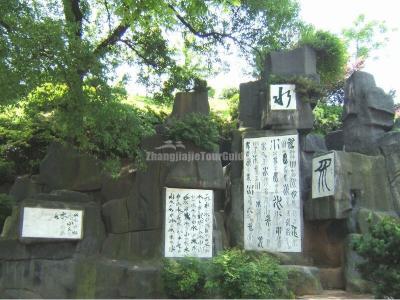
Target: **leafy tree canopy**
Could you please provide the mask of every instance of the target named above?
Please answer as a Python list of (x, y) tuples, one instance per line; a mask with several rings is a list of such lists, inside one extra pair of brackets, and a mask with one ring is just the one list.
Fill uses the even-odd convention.
[(208, 71), (219, 62), (217, 47), (223, 46), (226, 50), (235, 43), (245, 52), (257, 51), (266, 47), (279, 48), (289, 44), (296, 31), (299, 6), (295, 0), (211, 0), (207, 1), (193, 0), (180, 1), (176, 0), (161, 1), (156, 0), (10, 0), (0, 2), (0, 88), (2, 92), (0, 96), (0, 103), (12, 102), (27, 94), (35, 87), (47, 82), (62, 83), (68, 86), (66, 105), (69, 111), (79, 112), (84, 98), (83, 88), (85, 84), (95, 87), (102, 96), (109, 96), (108, 84), (115, 74), (115, 67), (125, 62), (139, 66), (141, 70), (141, 80), (149, 84), (163, 82), (162, 90), (164, 94), (171, 93), (175, 87), (182, 88), (193, 85), (193, 80), (202, 70)]

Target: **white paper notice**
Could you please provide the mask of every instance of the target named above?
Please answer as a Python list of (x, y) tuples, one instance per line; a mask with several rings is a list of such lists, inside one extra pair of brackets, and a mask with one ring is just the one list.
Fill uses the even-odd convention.
[(271, 110), (296, 110), (296, 100), (295, 85), (291, 84), (273, 84), (275, 85), (270, 85), (270, 100)]
[(244, 153), (244, 168), (243, 172), (244, 180), (244, 241), (245, 249), (252, 250), (264, 250), (282, 252), (301, 252), (302, 231), (301, 226), (301, 212), (299, 178), (298, 139), (298, 135), (287, 135), (283, 136), (276, 136), (244, 139), (243, 145)]
[(83, 210), (58, 209), (33, 207), (24, 207), (22, 229), (21, 236), (25, 238), (38, 238), (61, 239), (82, 239), (82, 226)]
[(166, 188), (166, 202), (165, 235), (165, 257), (212, 257), (212, 252), (213, 212), (213, 190), (188, 189)]
[(312, 165), (312, 198), (316, 198), (334, 195), (335, 191), (335, 155), (333, 151), (331, 153), (313, 158)]

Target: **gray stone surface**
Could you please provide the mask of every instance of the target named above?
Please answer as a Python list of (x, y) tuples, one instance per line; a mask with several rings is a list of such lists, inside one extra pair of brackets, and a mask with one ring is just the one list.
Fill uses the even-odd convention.
[(304, 46), (290, 51), (276, 51), (271, 53), (266, 59), (265, 70), (265, 77), (271, 74), (283, 76), (304, 75), (310, 75), (318, 78), (317, 74), (316, 65), (316, 53), (310, 46)]
[(149, 230), (115, 234), (108, 234), (103, 246), (101, 254), (109, 259), (138, 261), (145, 259), (159, 258), (163, 256), (162, 242), (164, 239), (161, 228), (154, 230)]
[(102, 206), (102, 213), (106, 227), (107, 233), (126, 233), (130, 231), (129, 224), (129, 213), (127, 203), (127, 198), (123, 198), (119, 199), (110, 200)]
[(250, 82), (240, 84), (240, 92), (239, 113), (240, 127), (248, 127), (256, 129), (260, 129), (261, 125), (261, 116), (262, 106), (266, 101), (266, 91), (267, 89), (266, 84), (263, 80), (261, 80)]
[(310, 102), (303, 101), (299, 95), (296, 95), (297, 110), (271, 110), (269, 102), (270, 100), (269, 96), (269, 92), (267, 92), (267, 96), (264, 103), (261, 108), (262, 109), (261, 124), (261, 128), (265, 129), (278, 130), (283, 130), (296, 129), (301, 132), (306, 133), (310, 131), (313, 127), (314, 122), (314, 118)]
[(343, 151), (344, 143), (344, 137), (343, 130), (338, 130), (336, 131), (330, 132), (326, 135), (325, 139), (327, 148), (328, 150), (332, 150)]
[(203, 92), (178, 92), (175, 97), (174, 103), (171, 115), (171, 117), (176, 118), (181, 118), (186, 115), (192, 113), (198, 113), (208, 115), (210, 111), (208, 100), (208, 95), (207, 90)]
[(364, 72), (355, 71), (346, 82), (345, 91), (345, 97), (343, 114), (344, 150), (350, 152), (357, 152), (370, 155), (375, 155), (379, 154), (377, 140), (383, 136), (385, 132), (391, 129), (393, 125), (394, 111), (394, 103), (392, 97), (384, 93), (384, 91), (376, 86), (374, 79), (372, 75)]
[(393, 131), (385, 134), (379, 141), (380, 148), (385, 158), (385, 162), (386, 166), (388, 179), (390, 184), (391, 191), (394, 203), (395, 209), (400, 216), (400, 131)]
[(10, 197), (11, 196), (18, 202), (22, 201), (22, 200), (41, 192), (42, 192), (43, 188), (42, 185), (39, 184), (33, 180), (32, 179), (29, 175), (25, 175), (23, 176), (17, 177), (9, 193)]
[(134, 187), (135, 177), (136, 171), (130, 170), (129, 171), (116, 178), (111, 177), (110, 175), (104, 174), (102, 178), (102, 183), (101, 194), (104, 199), (104, 202), (114, 199), (118, 199), (126, 197), (131, 193)]
[(313, 199), (309, 199), (305, 202), (304, 211), (306, 220), (343, 219), (350, 217), (357, 209), (362, 207), (374, 210), (383, 211), (395, 211), (395, 204), (391, 195), (389, 182), (386, 173), (384, 158), (381, 156), (369, 156), (356, 153), (351, 153), (335, 151), (336, 162), (335, 163), (335, 194), (332, 196)]
[(301, 151), (313, 153), (318, 152), (325, 152), (328, 150), (323, 136), (317, 134), (313, 134), (309, 134), (300, 136), (300, 147)]
[(319, 276), (319, 269), (315, 267), (306, 266), (290, 265), (285, 265), (281, 267), (288, 272), (288, 288), (293, 291), (296, 296), (307, 295), (311, 295), (318, 294), (322, 292), (322, 287)]
[(45, 184), (50, 190), (63, 189), (68, 189), (78, 191), (89, 191), (100, 190), (101, 186), (101, 174), (102, 168), (99, 161), (88, 155), (80, 154), (74, 149), (69, 146), (62, 145), (58, 143), (52, 143), (49, 147), (47, 154), (40, 165), (40, 174), (39, 179), (40, 183)]
[(358, 255), (353, 249), (352, 245), (355, 237), (360, 236), (357, 234), (349, 234), (345, 242), (345, 259), (344, 264), (345, 286), (346, 290), (352, 292), (364, 293), (368, 293), (372, 291), (373, 284), (363, 279), (357, 269), (357, 266), (364, 261), (363, 258)]
[(341, 267), (337, 267), (339, 268), (320, 268), (319, 273), (320, 279), (323, 289), (339, 289), (343, 290), (345, 287), (343, 268)]
[(190, 162), (186, 161), (180, 161), (173, 164), (169, 168), (165, 183), (169, 187), (191, 188), (210, 189), (225, 189), (225, 183), (221, 161), (220, 160), (214, 161), (205, 161), (194, 161)]

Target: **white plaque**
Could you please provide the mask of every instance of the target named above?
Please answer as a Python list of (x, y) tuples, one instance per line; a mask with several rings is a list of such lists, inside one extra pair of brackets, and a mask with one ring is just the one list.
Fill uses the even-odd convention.
[(83, 211), (81, 210), (60, 209), (33, 207), (24, 207), (23, 212), (23, 219), (21, 236), (24, 238), (37, 238), (60, 239), (82, 239), (82, 227)]
[(212, 247), (213, 243), (212, 239), (213, 225), (213, 190), (189, 189), (166, 188), (166, 202), (165, 235), (165, 257), (212, 257)]
[(301, 224), (301, 212), (299, 178), (298, 139), (298, 135), (287, 135), (283, 136), (276, 136), (244, 139), (243, 145), (244, 153), (244, 167), (243, 171), (244, 181), (244, 241), (245, 249), (252, 250), (262, 250), (282, 252), (301, 252), (302, 231)]
[(274, 84), (270, 86), (270, 102), (271, 110), (296, 110), (296, 101), (295, 84)]
[(331, 153), (313, 158), (312, 163), (312, 198), (316, 198), (334, 195), (335, 191), (335, 155), (333, 151)]

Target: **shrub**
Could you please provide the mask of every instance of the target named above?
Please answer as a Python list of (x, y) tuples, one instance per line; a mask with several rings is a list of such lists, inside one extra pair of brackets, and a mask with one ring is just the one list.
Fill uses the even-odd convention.
[(342, 115), (343, 107), (340, 105), (328, 104), (323, 102), (319, 102), (313, 111), (315, 117), (314, 122), (313, 131), (320, 134), (325, 135), (330, 132), (336, 130), (340, 129), (342, 125)]
[(206, 269), (207, 267), (207, 262), (194, 258), (184, 258), (179, 260), (169, 259), (164, 259), (164, 263), (162, 273), (162, 277), (166, 293), (171, 298), (193, 298), (201, 296), (204, 291)]
[(239, 249), (231, 249), (220, 253), (219, 255), (210, 260), (192, 258), (172, 259), (165, 259), (162, 276), (167, 295), (176, 298), (216, 297), (229, 298), (286, 298), (293, 295), (286, 289), (287, 276), (286, 272), (281, 269), (276, 260), (264, 253), (247, 252)]
[(219, 135), (218, 130), (218, 126), (211, 116), (202, 115), (202, 114), (193, 113), (186, 115), (181, 119), (172, 119), (167, 129), (167, 134), (169, 138), (178, 141), (191, 141), (196, 145), (205, 149), (209, 151), (216, 151), (218, 148)]
[(12, 208), (15, 203), (15, 202), (14, 198), (11, 197), (6, 194), (0, 194), (0, 232), (1, 234), (4, 224), (6, 218), (11, 215), (12, 211)]
[(208, 293), (220, 294), (224, 298), (286, 298), (290, 296), (286, 288), (287, 276), (286, 272), (280, 268), (277, 261), (265, 253), (248, 252), (237, 249), (231, 249), (223, 252), (213, 259), (207, 279), (206, 286)]
[(344, 77), (346, 64), (348, 59), (346, 47), (343, 41), (332, 33), (325, 31), (316, 31), (312, 28), (303, 32), (298, 45), (308, 45), (314, 49), (315, 49), (317, 57), (317, 72), (321, 78), (321, 82), (325, 85), (330, 85), (335, 83)]
[(354, 243), (354, 249), (366, 260), (359, 267), (361, 273), (365, 279), (375, 283), (374, 291), (376, 298), (400, 298), (400, 223), (398, 219), (390, 218), (386, 218), (370, 227), (370, 232), (357, 239)]

